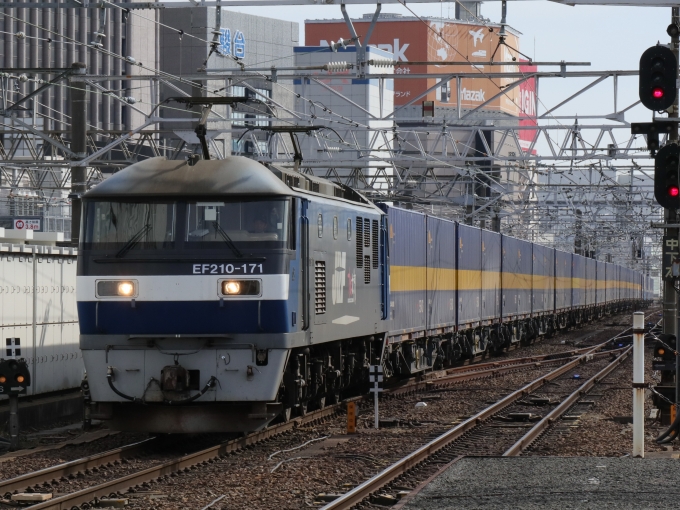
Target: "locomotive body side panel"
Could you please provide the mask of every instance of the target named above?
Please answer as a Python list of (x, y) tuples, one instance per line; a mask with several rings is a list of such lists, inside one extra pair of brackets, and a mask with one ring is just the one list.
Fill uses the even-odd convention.
[(357, 207), (320, 197), (313, 197), (308, 207), (310, 257), (309, 266), (311, 301), (310, 312), (313, 317), (311, 327), (311, 344), (382, 333), (387, 329), (381, 316), (381, 273), (380, 261), (381, 241), (380, 228), (382, 220), (381, 211), (376, 208)]

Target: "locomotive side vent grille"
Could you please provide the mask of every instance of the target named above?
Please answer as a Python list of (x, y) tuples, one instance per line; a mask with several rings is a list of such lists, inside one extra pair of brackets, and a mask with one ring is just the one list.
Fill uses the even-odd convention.
[(359, 268), (363, 267), (363, 218), (357, 216), (356, 221), (356, 259), (357, 267)]
[(371, 228), (370, 221), (369, 219), (364, 219), (364, 247), (370, 247), (371, 238), (370, 235)]
[(378, 255), (379, 251), (378, 244), (379, 239), (378, 224), (378, 220), (372, 220), (372, 249), (373, 263), (372, 268), (378, 268), (379, 264), (379, 259)]
[(370, 284), (371, 278), (371, 265), (370, 256), (365, 256), (364, 259), (364, 283), (366, 284)]
[(315, 263), (315, 314), (324, 314), (326, 311), (326, 272), (325, 261), (316, 260)]

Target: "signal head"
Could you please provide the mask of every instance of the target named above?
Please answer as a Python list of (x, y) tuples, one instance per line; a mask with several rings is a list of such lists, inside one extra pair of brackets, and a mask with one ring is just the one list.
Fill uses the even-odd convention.
[(644, 106), (653, 111), (660, 111), (668, 109), (673, 103), (677, 94), (677, 60), (673, 52), (666, 46), (657, 45), (646, 50), (640, 58), (639, 75), (639, 94), (640, 100)]

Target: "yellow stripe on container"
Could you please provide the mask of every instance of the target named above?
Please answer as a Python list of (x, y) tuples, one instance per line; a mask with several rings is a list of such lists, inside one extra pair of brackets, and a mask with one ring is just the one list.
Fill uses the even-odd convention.
[(427, 271), (428, 289), (435, 291), (452, 291), (456, 290), (456, 269), (438, 268), (429, 268), (428, 266)]
[(426, 267), (408, 266), (391, 266), (390, 271), (390, 287), (392, 291), (398, 292), (424, 290), (426, 279)]
[(502, 272), (502, 283), (503, 289), (526, 289), (530, 290), (532, 283), (532, 275), (520, 273), (516, 273)]
[(482, 283), (482, 270), (458, 270), (458, 289), (462, 291), (467, 290), (480, 290)]

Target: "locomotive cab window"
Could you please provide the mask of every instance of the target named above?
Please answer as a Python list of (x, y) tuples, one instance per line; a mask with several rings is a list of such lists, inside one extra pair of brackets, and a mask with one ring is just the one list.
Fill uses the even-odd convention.
[(256, 200), (239, 202), (203, 201), (192, 202), (187, 205), (187, 225), (185, 240), (190, 248), (222, 248), (223, 244), (248, 247), (284, 247), (290, 236), (290, 200)]
[(174, 247), (175, 237), (175, 226), (176, 204), (169, 202), (146, 203), (140, 202), (124, 202), (94, 201), (84, 203), (85, 220), (83, 224), (81, 236), (84, 248), (97, 249), (117, 249), (121, 255), (132, 250), (166, 249)]

